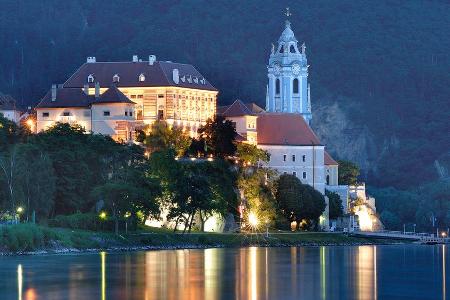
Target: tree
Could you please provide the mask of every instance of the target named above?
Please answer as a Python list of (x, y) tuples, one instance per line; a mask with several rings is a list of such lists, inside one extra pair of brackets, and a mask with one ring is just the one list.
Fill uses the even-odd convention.
[(343, 208), (342, 201), (340, 197), (337, 193), (326, 190), (325, 193), (329, 200), (329, 219), (337, 219), (337, 218), (342, 216), (343, 214)]
[(356, 184), (358, 180), (358, 176), (360, 175), (360, 171), (358, 166), (352, 162), (343, 160), (339, 160), (341, 161), (338, 161), (339, 167), (339, 172), (338, 181), (340, 185), (354, 185)]
[(254, 165), (260, 161), (267, 162), (269, 159), (270, 154), (267, 151), (260, 149), (255, 145), (244, 143), (238, 143), (237, 146), (236, 156), (238, 157), (239, 161), (243, 164), (247, 164)]
[(205, 139), (207, 146), (207, 153), (211, 153), (215, 156), (223, 158), (234, 155), (237, 148), (235, 144), (235, 139), (237, 134), (235, 129), (231, 121), (226, 119), (222, 116), (216, 116), (215, 120), (208, 119), (205, 125), (199, 128), (198, 132), (201, 138)]
[(36, 146), (32, 144), (19, 144), (17, 151), (18, 160), (17, 163), (18, 181), (20, 188), (19, 188), (23, 195), (23, 201), (25, 205), (25, 211), (27, 220), (28, 220), (35, 215), (39, 218), (48, 218), (54, 206), (54, 196), (56, 188), (56, 179), (54, 175), (52, 163), (48, 155)]
[(313, 223), (318, 224), (318, 219), (324, 211), (326, 207), (326, 203), (323, 195), (319, 192), (310, 186), (302, 184), (300, 180), (295, 176), (286, 174), (280, 176), (277, 182), (276, 200), (284, 216), (290, 221), (296, 221), (298, 227), (302, 220), (306, 220), (309, 224)]
[(175, 126), (170, 127), (164, 122), (158, 121), (152, 124), (151, 132), (147, 136), (144, 143), (150, 150), (151, 152), (160, 151), (166, 149), (172, 149), (176, 152), (177, 156), (183, 156), (186, 151), (189, 147), (191, 143), (191, 139), (188, 135), (184, 133), (183, 128)]

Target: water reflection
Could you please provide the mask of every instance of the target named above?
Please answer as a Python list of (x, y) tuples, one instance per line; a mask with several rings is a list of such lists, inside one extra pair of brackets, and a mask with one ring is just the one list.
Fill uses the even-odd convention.
[[(41, 256), (13, 258), (0, 258), (0, 284), (1, 298), (25, 300), (42, 299), (146, 299), (310, 299), (383, 299), (387, 298), (446, 299), (446, 264), (448, 252), (445, 246), (407, 246), (400, 246), (257, 248), (156, 251), (116, 254), (102, 252), (96, 255)], [(15, 273), (17, 276), (8, 276), (8, 272)]]

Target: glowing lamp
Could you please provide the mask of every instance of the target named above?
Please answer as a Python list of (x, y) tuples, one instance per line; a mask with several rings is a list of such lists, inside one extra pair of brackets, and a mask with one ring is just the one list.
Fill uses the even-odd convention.
[(17, 213), (19, 213), (19, 214), (23, 212), (24, 210), (24, 208), (22, 207), (18, 207), (17, 209)]
[(250, 212), (248, 216), (248, 220), (249, 224), (253, 227), (257, 227), (259, 223), (258, 219), (255, 213), (254, 212)]
[(106, 212), (101, 212), (99, 215), (100, 218), (102, 219), (106, 219), (107, 215)]

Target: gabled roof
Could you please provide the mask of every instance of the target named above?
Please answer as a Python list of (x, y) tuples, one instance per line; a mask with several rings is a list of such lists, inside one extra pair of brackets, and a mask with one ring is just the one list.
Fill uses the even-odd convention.
[(257, 140), (258, 145), (288, 145), (292, 146), (313, 145), (322, 145), (317, 137), (300, 114), (288, 113), (262, 113), (258, 115), (257, 122), (257, 127), (258, 131)]
[(338, 164), (331, 156), (326, 150), (324, 153), (324, 164), (327, 165), (334, 165), (338, 166)]
[[(110, 86), (113, 82), (113, 76), (117, 74), (120, 81), (116, 83), (118, 87), (146, 87), (169, 86), (215, 91), (217, 91), (198, 71), (194, 66), (188, 64), (184, 64), (169, 62), (155, 61), (152, 65), (147, 61), (131, 62), (94, 62), (84, 63), (64, 84), (64, 88), (82, 88), (85, 84), (89, 84), (89, 86), (94, 88), (95, 82), (99, 82), (101, 87), (105, 87)], [(173, 81), (173, 69), (178, 69), (180, 78), (178, 84)], [(94, 77), (94, 82), (89, 83), (87, 79), (90, 74)], [(139, 81), (139, 77), (142, 73), (145, 77), (145, 81)]]
[(249, 115), (254, 115), (265, 111), (260, 107), (254, 103), (243, 103), (241, 100), (237, 99), (231, 105), (218, 107), (217, 110), (217, 114), (223, 115), (225, 117), (235, 117)]
[(91, 104), (110, 103), (125, 103), (136, 104), (132, 101), (120, 91), (117, 87), (113, 86), (100, 95), (101, 96), (97, 99), (94, 98), (94, 99)]
[(53, 102), (51, 96), (52, 90), (48, 91), (47, 93), (41, 101), (35, 108), (55, 108), (78, 107), (80, 108), (85, 107), (89, 107), (93, 104), (110, 103), (128, 103), (132, 104), (135, 103), (130, 100), (121, 92), (116, 87), (112, 86), (97, 98), (93, 95), (86, 95), (82, 88), (60, 88), (56, 89), (56, 98)]
[(0, 93), (0, 110), (18, 110), (15, 99), (11, 96)]
[(76, 107), (88, 107), (95, 97), (91, 95), (86, 95), (81, 88), (58, 88), (56, 91), (56, 99), (52, 102), (52, 92), (51, 88), (36, 107), (37, 108), (53, 108)]

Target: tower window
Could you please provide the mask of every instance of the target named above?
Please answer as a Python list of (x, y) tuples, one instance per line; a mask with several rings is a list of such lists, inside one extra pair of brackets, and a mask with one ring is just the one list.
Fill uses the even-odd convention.
[(299, 92), (299, 81), (296, 77), (293, 81), (293, 92), (294, 94), (298, 94)]
[(303, 155), (302, 157), (302, 161), (305, 162), (306, 160), (306, 155)]
[(302, 173), (302, 178), (305, 179), (307, 178), (307, 173), (305, 172)]
[(284, 52), (284, 48), (283, 44), (280, 48), (279, 53), (283, 53)]
[(295, 47), (292, 45), (290, 47), (290, 52), (292, 53), (296, 53)]
[(278, 79), (276, 79), (275, 84), (275, 92), (276, 94), (280, 94), (280, 80)]
[(294, 155), (292, 155), (292, 161), (295, 162), (296, 160), (296, 156)]
[(89, 83), (93, 83), (94, 81), (94, 77), (91, 73), (87, 78), (87, 82)]

